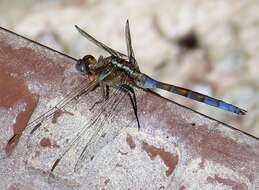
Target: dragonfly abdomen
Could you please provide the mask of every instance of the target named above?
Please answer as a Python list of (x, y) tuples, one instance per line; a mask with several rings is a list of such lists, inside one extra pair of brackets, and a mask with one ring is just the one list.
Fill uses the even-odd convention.
[(212, 106), (231, 112), (238, 114), (244, 115), (246, 112), (245, 110), (238, 108), (238, 107), (220, 100), (214, 98), (188, 89), (176, 86), (169, 84), (163, 83), (155, 80), (144, 74), (142, 74), (142, 78), (141, 81), (142, 87), (143, 87), (147, 89), (157, 88), (165, 90), (182, 96), (201, 102), (206, 104)]

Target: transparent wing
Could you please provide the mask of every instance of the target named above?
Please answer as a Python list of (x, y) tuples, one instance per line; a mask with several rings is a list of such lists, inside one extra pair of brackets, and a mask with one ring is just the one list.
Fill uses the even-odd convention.
[(136, 61), (134, 53), (132, 46), (131, 36), (130, 32), (129, 21), (127, 20), (125, 27), (125, 35), (126, 39), (127, 51), (129, 59), (129, 62), (133, 64), (136, 69), (137, 67), (138, 72), (139, 70), (139, 68)]
[(101, 42), (100, 42), (97, 40), (92, 36), (86, 32), (76, 25), (75, 26), (75, 27), (79, 32), (81, 34), (93, 43), (99, 47), (103, 49), (109, 53), (110, 54), (116, 57), (118, 57), (126, 59), (129, 58), (124, 54), (119, 52), (109, 47)]
[(32, 121), (28, 123), (27, 128), (29, 128), (33, 127), (30, 133), (31, 136), (42, 124), (45, 121), (52, 117), (53, 117), (53, 115), (65, 107), (69, 103), (77, 97), (81, 96), (80, 95), (89, 93), (90, 91), (98, 85), (98, 81), (96, 80), (95, 80), (90, 82), (84, 82), (78, 87), (72, 91), (68, 94), (67, 94), (65, 98), (63, 99), (57, 104), (52, 108), (47, 111)]
[[(110, 103), (112, 105), (107, 108), (109, 109), (105, 109), (104, 112), (107, 113), (106, 118), (104, 119), (99, 119), (98, 124), (94, 127), (97, 127), (94, 134), (92, 136), (88, 143), (86, 144), (80, 154), (79, 158), (76, 163), (74, 169), (76, 171), (81, 168), (82, 168), (84, 162), (87, 158), (88, 155), (89, 157), (88, 148), (91, 146), (96, 146), (97, 143), (99, 138), (100, 138), (104, 135), (109, 131), (112, 130), (108, 127), (105, 127), (104, 122), (105, 124), (106, 120), (111, 120), (116, 114), (114, 113), (117, 113), (116, 109), (121, 101), (125, 98), (125, 93), (121, 92), (117, 93), (116, 94), (116, 95)], [(117, 131), (113, 138), (114, 138), (119, 134), (119, 130), (117, 130)]]
[(134, 52), (132, 46), (131, 37), (129, 25), (129, 21), (127, 20), (125, 27), (125, 34), (126, 40), (127, 50), (128, 56), (130, 59), (135, 57), (134, 54)]
[[(78, 158), (75, 164), (74, 169), (75, 171), (81, 168), (83, 161), (85, 161), (86, 157), (90, 157), (90, 154), (88, 154), (89, 147), (95, 147), (95, 145), (101, 137), (102, 136), (110, 129), (109, 127), (105, 127), (104, 123), (112, 117), (115, 116), (114, 111), (123, 98), (124, 97), (123, 92), (122, 92), (117, 89), (117, 90), (110, 95), (109, 99), (105, 101), (100, 105), (99, 106), (97, 110), (94, 110), (98, 113), (95, 117), (91, 118), (89, 122), (87, 122), (75, 136), (71, 141), (67, 147), (58, 158), (54, 163), (51, 169), (51, 172), (53, 172), (60, 162), (71, 149), (78, 147), (81, 143), (85, 143), (82, 150), (78, 154)], [(83, 136), (89, 135), (87, 134), (91, 129), (94, 131), (91, 135), (91, 136), (87, 141), (81, 140)]]

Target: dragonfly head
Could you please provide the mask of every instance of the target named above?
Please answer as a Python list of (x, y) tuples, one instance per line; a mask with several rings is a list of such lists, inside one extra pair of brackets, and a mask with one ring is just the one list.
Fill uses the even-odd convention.
[(96, 64), (97, 62), (95, 58), (96, 57), (94, 57), (91, 55), (87, 55), (85, 56), (81, 59), (78, 60), (76, 64), (76, 70), (80, 72), (82, 74), (86, 75), (90, 75), (91, 73), (89, 66), (93, 64)]

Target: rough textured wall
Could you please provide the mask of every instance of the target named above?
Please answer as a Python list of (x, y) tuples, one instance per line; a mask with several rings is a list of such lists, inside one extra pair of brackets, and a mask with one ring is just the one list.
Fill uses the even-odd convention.
[[(101, 104), (95, 105), (95, 109), (90, 109), (100, 98), (100, 87), (79, 98), (68, 98), (85, 90), (89, 89), (90, 83), (77, 72), (74, 66), (76, 60), (20, 37), (1, 28), (0, 33), (0, 159), (0, 189), (15, 190), (28, 190), (40, 189), (45, 190), (84, 189), (176, 189), (183, 190), (187, 189), (214, 190), (257, 190), (259, 186), (259, 140), (254, 138), (220, 122), (207, 117), (161, 97), (153, 93), (139, 89), (135, 89), (138, 106), (138, 115), (141, 126), (139, 131), (129, 98), (120, 91), (110, 90), (111, 97)], [(39, 116), (50, 109), (41, 125), (37, 125)]]
[(85, 39), (74, 29), (73, 25), (78, 24), (99, 39), (118, 50), (125, 51), (124, 30), (125, 20), (129, 18), (132, 32), (134, 48), (141, 70), (162, 81), (179, 85), (205, 93), (238, 105), (248, 110), (248, 115), (240, 118), (223, 111), (180, 98), (166, 94), (166, 96), (192, 107), (208, 115), (238, 127), (242, 126), (244, 130), (259, 137), (259, 102), (259, 83), (258, 42), (259, 4), (257, 0), (243, 1), (208, 1), (195, 0), (187, 1), (177, 0), (171, 1), (145, 0), (140, 1), (136, 0), (122, 1), (118, 0), (104, 1), (99, 0), (85, 1), (81, 0), (73, 1), (45, 1), (41, 3), (31, 0), (21, 2), (17, 1), (0, 1), (1, 14), (0, 24), (26, 36), (77, 58), (89, 53), (97, 55), (103, 53)]

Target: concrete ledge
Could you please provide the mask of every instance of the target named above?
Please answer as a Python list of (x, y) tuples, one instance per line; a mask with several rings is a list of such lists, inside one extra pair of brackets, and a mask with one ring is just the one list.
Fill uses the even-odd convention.
[[(191, 110), (162, 98), (155, 94), (136, 89), (141, 128), (139, 132), (128, 97), (117, 96), (109, 101), (105, 106), (106, 111), (94, 125), (89, 125), (89, 120), (96, 117), (104, 108), (99, 106), (92, 111), (88, 110), (100, 97), (99, 88), (89, 94), (71, 102), (63, 111), (46, 121), (40, 129), (30, 136), (29, 133), (34, 126), (27, 124), (61, 100), (71, 91), (77, 89), (81, 85), (87, 85), (88, 81), (80, 76), (74, 69), (75, 59), (50, 49), (2, 28), (0, 34), (0, 146), (1, 150), (0, 173), (0, 189), (69, 189), (73, 187), (77, 189), (219, 189), (259, 189), (259, 141), (255, 138)], [(54, 163), (67, 148), (78, 132), (86, 129), (82, 139), (69, 150), (53, 173), (54, 179), (50, 182), (48, 177), (50, 170)], [(99, 140), (89, 145), (86, 156), (78, 170), (74, 172), (74, 166), (82, 150), (92, 136), (101, 134)], [(124, 100), (116, 104), (120, 98)], [(103, 119), (105, 114), (109, 119)], [(96, 134), (96, 130), (101, 132)]]

